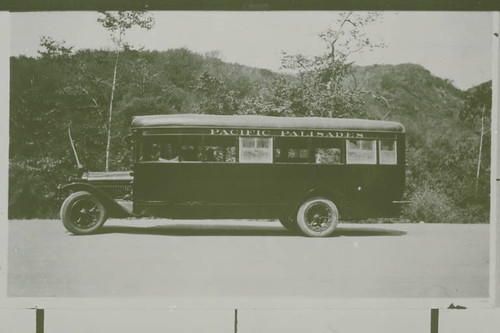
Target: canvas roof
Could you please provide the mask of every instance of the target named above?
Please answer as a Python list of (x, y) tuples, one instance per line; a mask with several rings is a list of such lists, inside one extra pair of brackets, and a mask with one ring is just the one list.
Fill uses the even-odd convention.
[(264, 129), (300, 129), (362, 131), (371, 131), (394, 132), (404, 133), (404, 126), (398, 122), (377, 120), (357, 119), (333, 118), (307, 117), (285, 117), (250, 115), (218, 115), (196, 114), (173, 114), (169, 115), (161, 115), (137, 116), (132, 119), (131, 129), (172, 128), (241, 128)]

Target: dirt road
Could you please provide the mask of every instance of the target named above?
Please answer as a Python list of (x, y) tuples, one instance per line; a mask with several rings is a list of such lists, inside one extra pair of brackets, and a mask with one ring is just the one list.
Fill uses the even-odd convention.
[(25, 221), (9, 221), (8, 296), (121, 297), (306, 297), (484, 297), (488, 297), (489, 241), (489, 225), (439, 224), (340, 224), (333, 237), (321, 239), (296, 236), (283, 229), (278, 222), (232, 221), (109, 220), (100, 234), (89, 236), (74, 236), (66, 232), (60, 221), (42, 220)]

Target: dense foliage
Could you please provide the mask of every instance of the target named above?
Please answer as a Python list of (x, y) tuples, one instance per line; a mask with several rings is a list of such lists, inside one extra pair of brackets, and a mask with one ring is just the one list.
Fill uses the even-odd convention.
[[(408, 162), (406, 199), (411, 201), (403, 217), (412, 221), (467, 223), (488, 221), (489, 205), (490, 132), (483, 137), (479, 179), (477, 175), (481, 128), (489, 130), (489, 111), (482, 118), (482, 105), (491, 99), (491, 82), (465, 92), (460, 91), (448, 81), (432, 76), (428, 70), (416, 65), (353, 67), (352, 81), (342, 83), (356, 85), (358, 94), (337, 104), (316, 96), (323, 90), (304, 90), (304, 83), (298, 75), (285, 75), (221, 61), (216, 53), (200, 55), (183, 48), (164, 52), (127, 50), (121, 54), (114, 100), (113, 129), (111, 143), (110, 170), (130, 170), (132, 158), (128, 128), (132, 115), (190, 113), (287, 115), (291, 116), (314, 115), (330, 116), (322, 111), (330, 108), (334, 116), (350, 116), (401, 121), (407, 129), (407, 158)], [(81, 163), (90, 170), (104, 170), (110, 87), (115, 59), (113, 51), (85, 50), (76, 52), (42, 54), (39, 58), (13, 57), (11, 61), (9, 218), (54, 218), (57, 214), (60, 203), (57, 199), (57, 184), (64, 183), (75, 170), (76, 163), (68, 139), (69, 123)], [(346, 113), (341, 112), (346, 103), (357, 108)]]

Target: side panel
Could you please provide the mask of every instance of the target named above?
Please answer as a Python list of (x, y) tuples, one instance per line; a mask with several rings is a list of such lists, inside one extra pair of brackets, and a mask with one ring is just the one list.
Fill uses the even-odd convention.
[(311, 190), (316, 190), (323, 195), (329, 197), (338, 205), (343, 218), (370, 216), (377, 215), (377, 210), (402, 197), (404, 171), (400, 166), (390, 165), (322, 165), (300, 164), (265, 164), (144, 162), (136, 164), (134, 172), (134, 212), (139, 214), (180, 218), (223, 218), (240, 217), (245, 218), (277, 218), (290, 211), (300, 203)]

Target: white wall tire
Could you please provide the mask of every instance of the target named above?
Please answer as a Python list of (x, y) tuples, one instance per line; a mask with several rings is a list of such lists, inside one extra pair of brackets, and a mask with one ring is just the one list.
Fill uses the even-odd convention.
[(107, 218), (107, 211), (100, 201), (94, 197), (91, 193), (84, 191), (80, 191), (71, 194), (62, 204), (60, 213), (62, 222), (65, 228), (72, 233), (77, 235), (92, 234), (102, 227)]
[(339, 220), (339, 213), (335, 204), (328, 199), (320, 197), (309, 199), (302, 204), (299, 209), (297, 215), (297, 224), (304, 235), (311, 237), (328, 237), (334, 232)]

